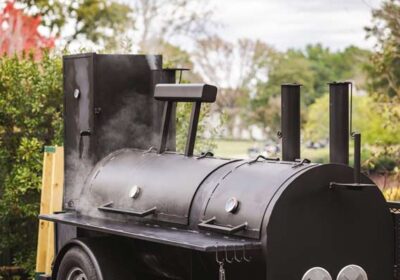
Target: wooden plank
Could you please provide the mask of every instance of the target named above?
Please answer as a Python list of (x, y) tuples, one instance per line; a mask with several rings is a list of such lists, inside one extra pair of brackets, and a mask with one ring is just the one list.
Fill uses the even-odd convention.
[[(62, 210), (63, 190), (64, 168), (64, 156), (63, 147), (57, 147), (54, 155), (52, 171), (51, 191), (50, 206), (50, 212), (53, 213)], [(51, 266), (54, 258), (55, 252), (55, 244), (54, 223), (50, 223), (48, 231), (47, 248), (46, 258), (45, 273), (47, 275), (51, 275)]]
[[(46, 146), (44, 156), (41, 200), (40, 211), (41, 214), (51, 214), (57, 211), (62, 211), (63, 188), (64, 168), (64, 156), (63, 147), (47, 147)], [(37, 254), (36, 272), (39, 274), (43, 273), (47, 275), (51, 275), (51, 264), (52, 264), (55, 252), (54, 223), (41, 220), (39, 223), (39, 232)]]
[[(40, 214), (50, 214), (51, 183), (52, 179), (52, 175), (53, 163), (54, 157), (52, 152), (45, 152), (43, 160), (42, 182), (41, 191)], [(49, 226), (50, 222), (39, 220), (39, 225), (38, 242), (37, 249), (36, 272), (44, 273), (46, 268), (47, 250), (48, 236)]]

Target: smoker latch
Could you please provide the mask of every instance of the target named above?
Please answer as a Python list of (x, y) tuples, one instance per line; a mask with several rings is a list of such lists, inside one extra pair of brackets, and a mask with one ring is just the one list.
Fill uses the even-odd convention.
[(212, 224), (216, 221), (216, 217), (213, 217), (209, 219), (201, 222), (202, 223), (198, 224), (198, 227), (202, 229), (211, 230), (227, 234), (233, 234), (246, 229), (248, 225), (248, 223), (246, 222), (242, 224), (232, 227), (223, 226)]
[(144, 217), (155, 214), (157, 209), (156, 207), (153, 207), (149, 209), (141, 211), (136, 211), (121, 209), (111, 207), (113, 206), (113, 202), (110, 202), (102, 206), (98, 207), (99, 212), (100, 211), (112, 213), (122, 214), (139, 217)]

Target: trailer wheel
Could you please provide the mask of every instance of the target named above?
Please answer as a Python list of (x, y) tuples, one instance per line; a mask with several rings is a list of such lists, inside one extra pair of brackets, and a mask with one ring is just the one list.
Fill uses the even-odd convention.
[(79, 247), (75, 246), (68, 250), (62, 259), (58, 271), (56, 280), (100, 280), (101, 276), (97, 274), (95, 267), (93, 263), (87, 253)]

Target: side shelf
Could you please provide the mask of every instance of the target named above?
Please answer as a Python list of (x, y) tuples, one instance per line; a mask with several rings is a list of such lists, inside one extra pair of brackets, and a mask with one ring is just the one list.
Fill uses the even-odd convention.
[(68, 224), (96, 231), (148, 241), (190, 249), (203, 252), (227, 251), (240, 250), (256, 250), (261, 249), (261, 241), (241, 238), (234, 238), (218, 234), (208, 233), (171, 227), (147, 224), (131, 221), (128, 223), (124, 223), (78, 215), (73, 212), (68, 213), (62, 213), (50, 215), (41, 215), (40, 219), (64, 224)]

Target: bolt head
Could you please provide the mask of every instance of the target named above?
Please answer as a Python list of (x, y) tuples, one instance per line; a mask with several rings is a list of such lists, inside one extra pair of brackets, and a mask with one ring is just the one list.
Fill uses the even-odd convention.
[(225, 205), (225, 211), (228, 213), (235, 213), (238, 209), (239, 205), (239, 201), (234, 197), (232, 197), (228, 199)]
[(73, 94), (75, 99), (78, 99), (80, 96), (80, 90), (79, 89), (75, 89)]
[(129, 197), (133, 199), (135, 199), (139, 196), (140, 192), (140, 187), (136, 185), (134, 185), (131, 189), (129, 193)]

